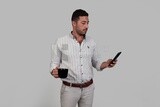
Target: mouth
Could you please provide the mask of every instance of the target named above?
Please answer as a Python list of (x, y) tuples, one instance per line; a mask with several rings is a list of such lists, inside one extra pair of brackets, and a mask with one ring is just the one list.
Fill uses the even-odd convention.
[(87, 29), (82, 30), (85, 32), (87, 32)]

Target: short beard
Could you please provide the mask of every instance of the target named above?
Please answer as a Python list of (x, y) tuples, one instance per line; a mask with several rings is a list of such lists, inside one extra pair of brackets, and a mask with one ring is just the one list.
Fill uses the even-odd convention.
[(76, 31), (78, 35), (83, 36), (85, 39), (86, 33), (84, 34), (80, 33), (78, 29), (77, 31)]
[(78, 33), (81, 37), (85, 38), (86, 36), (86, 34), (82, 34)]

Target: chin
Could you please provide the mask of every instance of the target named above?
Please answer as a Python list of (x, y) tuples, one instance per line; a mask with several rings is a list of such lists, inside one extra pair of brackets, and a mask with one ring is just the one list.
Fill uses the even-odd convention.
[(84, 35), (88, 32), (86, 31), (87, 32), (83, 32), (83, 36)]
[(79, 33), (79, 35), (84, 36), (86, 35), (86, 32), (83, 32)]

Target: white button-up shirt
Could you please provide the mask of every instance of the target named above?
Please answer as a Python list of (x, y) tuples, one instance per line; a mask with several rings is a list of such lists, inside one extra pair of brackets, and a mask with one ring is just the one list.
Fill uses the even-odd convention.
[(68, 70), (68, 74), (67, 78), (63, 79), (62, 80), (73, 83), (83, 83), (89, 81), (92, 77), (93, 79), (93, 67), (100, 71), (100, 66), (102, 62), (101, 62), (97, 51), (96, 50), (96, 45), (94, 41), (94, 40), (87, 36), (85, 38), (80, 45), (76, 39), (75, 39), (71, 33), (70, 34), (60, 38), (59, 37), (56, 43), (52, 44), (52, 53), (51, 58), (52, 56), (51, 63), (50, 72), (58, 66), (61, 68), (67, 68)]

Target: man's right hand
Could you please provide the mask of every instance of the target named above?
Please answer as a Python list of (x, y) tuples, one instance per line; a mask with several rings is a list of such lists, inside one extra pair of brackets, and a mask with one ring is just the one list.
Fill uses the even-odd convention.
[(58, 67), (56, 67), (56, 68), (52, 70), (51, 75), (52, 75), (56, 78), (59, 78), (58, 73)]

